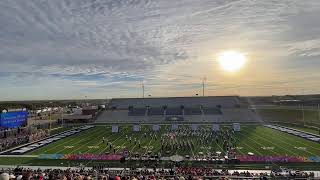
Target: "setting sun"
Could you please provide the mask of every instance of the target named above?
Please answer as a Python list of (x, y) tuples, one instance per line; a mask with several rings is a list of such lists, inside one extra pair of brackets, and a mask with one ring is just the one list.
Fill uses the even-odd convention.
[(239, 70), (244, 66), (246, 62), (246, 58), (245, 55), (239, 52), (235, 51), (226, 51), (219, 54), (218, 59), (218, 61), (222, 69), (229, 72), (234, 72)]

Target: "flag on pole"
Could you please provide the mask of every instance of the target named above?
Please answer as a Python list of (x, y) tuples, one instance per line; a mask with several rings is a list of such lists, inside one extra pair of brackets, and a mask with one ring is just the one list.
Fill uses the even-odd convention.
[(112, 125), (112, 133), (118, 133), (119, 131), (119, 126), (117, 125)]

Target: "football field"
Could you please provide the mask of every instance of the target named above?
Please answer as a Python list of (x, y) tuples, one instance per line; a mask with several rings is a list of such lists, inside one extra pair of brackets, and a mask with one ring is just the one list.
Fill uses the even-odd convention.
[[(170, 156), (176, 154), (183, 156), (187, 155), (194, 156), (213, 153), (218, 151), (225, 152), (225, 142), (221, 136), (217, 136), (214, 138), (206, 136), (206, 133), (198, 135), (183, 137), (173, 135), (170, 131), (171, 126), (166, 125), (162, 125), (160, 132), (152, 132), (151, 127), (146, 125), (142, 125), (141, 132), (133, 132), (131, 125), (120, 126), (118, 133), (111, 133), (111, 126), (96, 126), (79, 134), (68, 137), (31, 152), (27, 153), (30, 155), (51, 154), (104, 154), (113, 153), (120, 154), (125, 150), (130, 152), (130, 154), (136, 154), (143, 155), (149, 153), (160, 153), (164, 156)], [(252, 125), (241, 125), (241, 132), (236, 132), (232, 134), (231, 143), (235, 149), (238, 155), (246, 155), (249, 153), (259, 156), (301, 156), (305, 157), (316, 156), (320, 156), (320, 144), (313, 142), (304, 139), (262, 126)], [(231, 126), (221, 126), (222, 132), (231, 132)], [(203, 125), (198, 128), (210, 130), (210, 126)], [(173, 143), (179, 144), (179, 148), (171, 148)], [(189, 128), (185, 124), (185, 129)]]

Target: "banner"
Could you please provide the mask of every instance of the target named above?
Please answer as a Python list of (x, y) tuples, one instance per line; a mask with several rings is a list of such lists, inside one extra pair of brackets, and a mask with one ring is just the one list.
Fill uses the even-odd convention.
[(153, 125), (153, 128), (152, 126), (153, 131), (157, 132), (160, 131), (160, 125)]
[(141, 126), (139, 125), (133, 125), (133, 132), (140, 132), (141, 130)]
[(177, 130), (178, 128), (178, 124), (172, 124), (171, 129), (172, 130)]
[(64, 154), (40, 154), (38, 157), (38, 159), (62, 159), (64, 156)]
[(236, 156), (238, 157), (236, 158), (242, 162), (276, 162), (281, 163), (279, 162), (288, 163), (292, 163), (307, 162), (308, 160), (308, 158), (296, 156), (253, 156), (245, 155)]
[(7, 112), (1, 113), (0, 122), (0, 127), (7, 128), (15, 128), (23, 126), (27, 124), (28, 112), (26, 111), (15, 111), (13, 112)]
[(240, 130), (240, 123), (233, 123), (233, 129), (235, 132), (239, 132)]
[[(301, 156), (256, 156), (244, 155), (240, 155), (236, 158), (242, 162), (247, 162), (268, 163), (272, 162), (277, 163), (297, 163), (310, 162), (314, 162), (319, 163), (320, 161), (320, 156), (303, 157)], [(57, 159), (78, 160), (102, 160), (109, 161), (119, 160), (123, 157), (128, 157), (130, 153), (126, 150), (124, 150), (122, 154), (41, 154), (37, 157), (40, 159)]]
[(192, 131), (197, 131), (198, 129), (198, 125), (196, 124), (192, 124), (191, 127)]
[(95, 160), (112, 161), (118, 161), (124, 156), (120, 154), (66, 154), (60, 159), (73, 160)]
[(218, 124), (213, 124), (212, 127), (212, 131), (220, 131), (220, 125)]
[(113, 125), (112, 128), (112, 133), (118, 133), (119, 131), (119, 126), (117, 125)]

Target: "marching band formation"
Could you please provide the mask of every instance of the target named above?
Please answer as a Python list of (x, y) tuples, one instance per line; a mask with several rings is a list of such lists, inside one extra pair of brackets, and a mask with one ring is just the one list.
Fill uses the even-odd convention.
[[(145, 152), (139, 155), (144, 155), (149, 151), (145, 151), (148, 147), (142, 145), (142, 142), (151, 141), (150, 146), (156, 146), (160, 149), (154, 152), (161, 156), (161, 154), (169, 156), (174, 154), (181, 155), (192, 155), (191, 159), (198, 156), (197, 152), (203, 155), (213, 156), (218, 154), (219, 155), (231, 157), (235, 157), (235, 150), (236, 144), (235, 131), (232, 129), (226, 129), (226, 128), (215, 131), (208, 127), (191, 128), (187, 126), (181, 126), (176, 129), (171, 128), (168, 126), (161, 128), (161, 131), (154, 131), (151, 129), (146, 130), (143, 132), (134, 132), (139, 134), (139, 138), (136, 136), (125, 135), (125, 144), (124, 149), (119, 149), (119, 146), (116, 146), (110, 141), (107, 138), (103, 137), (102, 142), (109, 147), (109, 151), (115, 153), (121, 151), (121, 152), (128, 147), (134, 147), (128, 153), (132, 155), (137, 154)], [(197, 151), (203, 149), (207, 154)]]

